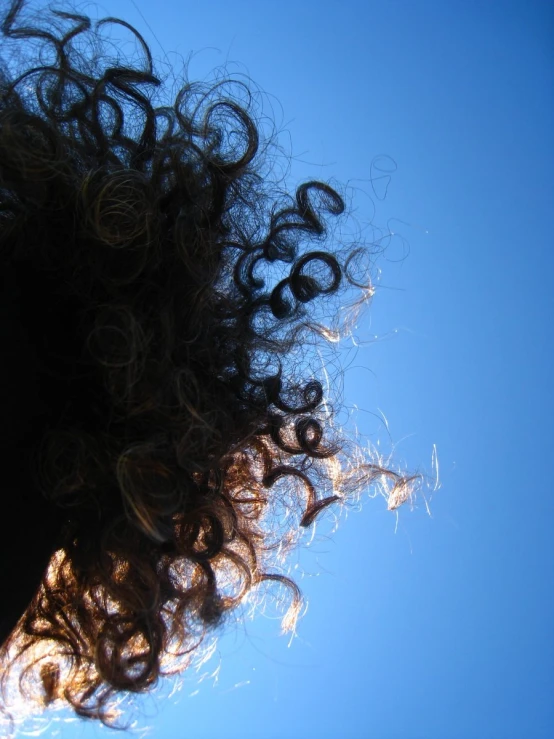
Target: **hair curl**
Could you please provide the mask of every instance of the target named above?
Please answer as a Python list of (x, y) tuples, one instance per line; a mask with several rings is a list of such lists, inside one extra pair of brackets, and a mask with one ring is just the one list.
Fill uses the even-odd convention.
[[(121, 692), (141, 693), (152, 687), (172, 657), (185, 659), (251, 590), (264, 581), (277, 581), (291, 590), (290, 627), (302, 599), (297, 585), (277, 568), (281, 556), (300, 527), (310, 526), (319, 512), (350, 493), (384, 477), (392, 483), (391, 501), (403, 502), (412, 479), (356, 457), (336, 436), (321, 382), (286, 368), (287, 357), (319, 329), (309, 315), (310, 304), (353, 283), (348, 266), (361, 249), (304, 251), (302, 242), (326, 240), (326, 219), (343, 214), (345, 202), (329, 184), (314, 180), (297, 187), (294, 198), (274, 193), (263, 173), (259, 130), (247, 107), (223, 92), (225, 80), (210, 87), (184, 82), (172, 105), (153, 107), (153, 91), (160, 86), (148, 45), (132, 25), (112, 17), (95, 22), (76, 12), (51, 11), (50, 25), (18, 25), (24, 0), (13, 0), (2, 21), (3, 42), (38, 43), (51, 60), (15, 74), (3, 58), (0, 74), (0, 257), (20, 270), (33, 305), (49, 306), (47, 311), (30, 311), (29, 322), (37, 342), (48, 342), (54, 322), (66, 341), (52, 354), (59, 359), (50, 393), (58, 414), (43, 435), (37, 453), (37, 485), (64, 514), (63, 540), (17, 630), (17, 660), (27, 660), (24, 671), (38, 670), (43, 703), (64, 700), (80, 715), (114, 724), (111, 700)], [(105, 24), (118, 24), (133, 32), (143, 51), (143, 65), (102, 65), (102, 54), (86, 55), (75, 42), (91, 33), (97, 45)], [(278, 519), (279, 503), (301, 514)], [(39, 657), (32, 657), (37, 643), (50, 645)], [(270, 284), (272, 269), (281, 278)]]

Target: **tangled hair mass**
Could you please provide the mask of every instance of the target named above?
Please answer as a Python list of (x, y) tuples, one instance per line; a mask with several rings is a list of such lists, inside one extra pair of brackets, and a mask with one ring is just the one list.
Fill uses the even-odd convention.
[[(19, 667), (21, 691), (45, 705), (59, 700), (81, 715), (115, 727), (114, 699), (123, 694), (148, 692), (164, 674), (183, 669), (208, 635), (264, 581), (291, 591), (284, 626), (292, 629), (301, 604), (300, 590), (281, 565), (303, 528), (311, 526), (320, 512), (374, 483), (387, 489), (390, 509), (406, 500), (415, 477), (406, 477), (364, 457), (357, 445), (341, 438), (322, 384), (299, 359), (306, 348), (327, 337), (313, 307), (354, 286), (366, 301), (373, 292), (356, 278), (352, 266), (368, 247), (326, 248), (327, 221), (345, 212), (345, 201), (331, 185), (315, 180), (299, 185), (293, 197), (277, 190), (266, 173), (262, 135), (249, 108), (247, 86), (236, 82), (247, 102), (225, 92), (228, 79), (210, 85), (183, 81), (171, 104), (154, 106), (155, 94), (162, 87), (147, 43), (131, 25), (112, 17), (96, 22), (74, 11), (44, 10), (33, 25), (23, 18), (24, 0), (13, 0), (3, 12), (0, 69), (0, 259), (20, 274), (30, 330), (50, 367), (48, 391), (53, 410), (36, 446), (37, 488), (63, 516), (62, 536), (35, 596), (3, 649), (4, 661)], [(132, 32), (141, 50), (140, 64), (110, 63), (103, 51), (101, 32), (114, 23)], [(37, 55), (24, 69), (15, 47)]]

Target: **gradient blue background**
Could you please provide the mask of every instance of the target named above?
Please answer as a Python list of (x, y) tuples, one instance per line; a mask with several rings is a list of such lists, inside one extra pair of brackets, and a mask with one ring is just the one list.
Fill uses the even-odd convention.
[[(357, 426), (373, 440), (389, 438), (378, 413), (383, 411), (399, 458), (432, 474), (431, 452), (437, 445), (441, 488), (430, 496), (430, 517), (421, 497), (415, 509), (401, 508), (398, 524), (381, 499), (365, 499), (361, 512), (350, 512), (331, 537), (331, 518), (322, 523), (313, 545), (292, 558), (310, 607), (292, 644), (279, 634), (278, 621), (262, 617), (230, 627), (207, 671), (220, 667), (217, 680), (187, 675), (181, 691), (169, 699), (167, 685), (138, 705), (148, 714), (138, 721), (155, 739), (543, 739), (554, 736), (553, 471), (552, 314), (553, 247), (554, 7), (546, 1), (342, 2), (169, 1), (155, 5), (148, 0), (106, 0), (97, 6), (83, 2), (82, 9), (94, 15), (119, 15), (143, 32), (156, 57), (178, 64), (193, 51), (189, 75), (200, 80), (226, 61), (230, 72), (246, 73), (272, 97), (285, 148), (292, 142), (291, 180), (332, 177), (357, 188), (352, 203), (359, 217), (398, 234), (381, 260), (382, 279), (373, 304), (357, 334), (362, 338), (380, 337), (347, 356), (344, 405), (358, 404)], [(43, 736), (78, 738), (112, 736), (101, 727), (74, 722), (49, 724)], [(373, 160), (382, 154), (397, 162), (384, 200), (384, 181), (371, 182)]]

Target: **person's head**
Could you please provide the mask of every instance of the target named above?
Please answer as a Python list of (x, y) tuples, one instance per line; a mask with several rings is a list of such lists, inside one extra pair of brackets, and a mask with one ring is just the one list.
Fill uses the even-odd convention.
[[(134, 29), (113, 18), (94, 24), (82, 14), (58, 12), (29, 22), (22, 0), (14, 0), (2, 17), (0, 69), (0, 259), (2, 278), (3, 443), (1, 623), (5, 665), (27, 669), (29, 692), (68, 702), (80, 714), (110, 722), (109, 702), (118, 692), (146, 692), (178, 652), (181, 667), (202, 641), (251, 590), (265, 581), (286, 585), (292, 594), (290, 625), (301, 601), (299, 589), (280, 569), (281, 558), (300, 529), (311, 525), (320, 511), (373, 481), (389, 479), (394, 506), (408, 497), (410, 480), (369, 462), (339, 437), (321, 385), (297, 351), (325, 335), (316, 323), (316, 306), (351, 285), (350, 259), (364, 248), (325, 249), (326, 221), (343, 213), (345, 201), (328, 183), (310, 181), (298, 187), (293, 198), (278, 190), (267, 174), (260, 133), (251, 112), (218, 82), (211, 87), (183, 82), (171, 106), (155, 106), (154, 96), (159, 85), (148, 46)], [(135, 66), (108, 61), (98, 40), (108, 24), (121, 24), (136, 35), (143, 57)], [(10, 64), (18, 47), (45, 50), (44, 63)], [(85, 56), (80, 39), (95, 33), (95, 56)]]

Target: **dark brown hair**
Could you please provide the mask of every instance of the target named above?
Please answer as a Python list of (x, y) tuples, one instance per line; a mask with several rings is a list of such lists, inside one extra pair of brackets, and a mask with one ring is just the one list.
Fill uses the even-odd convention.
[[(344, 199), (327, 183), (312, 180), (297, 187), (294, 198), (279, 190), (269, 176), (261, 134), (248, 105), (248, 87), (238, 82), (247, 102), (225, 92), (228, 79), (207, 86), (183, 81), (172, 105), (154, 107), (154, 92), (161, 86), (148, 45), (137, 31), (120, 19), (106, 18), (94, 24), (81, 13), (53, 11), (31, 25), (22, 21), (23, 0), (14, 0), (4, 14), (0, 87), (0, 259), (18, 269), (30, 300), (27, 321), (45, 357), (66, 357), (52, 374), (51, 403), (56, 412), (42, 434), (36, 455), (36, 485), (65, 518), (60, 543), (35, 596), (4, 649), (21, 668), (21, 690), (40, 692), (44, 704), (61, 698), (80, 715), (113, 724), (112, 699), (122, 692), (145, 692), (176, 663), (180, 670), (205, 636), (260, 583), (274, 581), (289, 588), (292, 600), (286, 624), (292, 627), (301, 602), (300, 590), (280, 567), (300, 528), (311, 526), (319, 512), (374, 483), (388, 487), (390, 509), (408, 499), (413, 480), (370, 460), (334, 426), (334, 410), (319, 381), (302, 363), (292, 364), (299, 348), (326, 339), (313, 308), (355, 284), (367, 300), (370, 286), (354, 278), (352, 266), (369, 247), (327, 248), (327, 221), (345, 211)], [(100, 33), (109, 24), (121, 24), (134, 34), (143, 52), (141, 65), (105, 64)], [(41, 52), (41, 63), (13, 72), (17, 43)], [(93, 36), (95, 54), (85, 54), (79, 42)], [(54, 353), (56, 336), (65, 337)]]

